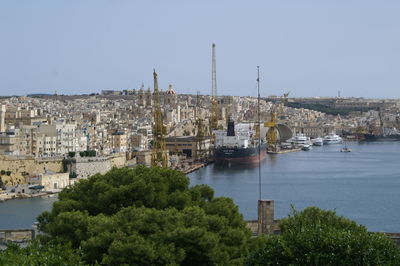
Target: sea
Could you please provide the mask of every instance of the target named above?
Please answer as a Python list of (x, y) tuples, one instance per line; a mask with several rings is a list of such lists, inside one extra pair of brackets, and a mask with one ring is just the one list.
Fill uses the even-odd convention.
[[(351, 148), (353, 152), (345, 153), (340, 152), (342, 145), (327, 145), (320, 147), (315, 147), (310, 151), (302, 151), (283, 154), (270, 154), (260, 163), (261, 181), (261, 198), (274, 200), (275, 206), (275, 219), (284, 218), (291, 214), (294, 209), (298, 211), (310, 206), (316, 206), (323, 209), (336, 211), (338, 215), (344, 216), (366, 226), (369, 231), (384, 232), (400, 232), (400, 142), (348, 142), (347, 147)], [(216, 196), (231, 197), (246, 220), (257, 220), (257, 202), (259, 198), (259, 165), (242, 165), (220, 166), (211, 164), (188, 175), (192, 185), (206, 184), (213, 188)], [(8, 201), (0, 203), (0, 229), (30, 228), (40, 213), (51, 209), (53, 202), (58, 199), (43, 197)]]

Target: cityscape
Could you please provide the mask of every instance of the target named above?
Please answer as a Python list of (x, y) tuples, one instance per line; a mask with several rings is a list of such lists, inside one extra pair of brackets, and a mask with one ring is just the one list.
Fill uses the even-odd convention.
[[(400, 102), (396, 72), (398, 68), (398, 38), (393, 29), (400, 22), (393, 12), (399, 4), (392, 3), (392, 8), (370, 3), (319, 3), (312, 1), (297, 3), (250, 2), (185, 4), (174, 1), (170, 3), (119, 3), (111, 6), (104, 1), (72, 4), (43, 2), (37, 5), (7, 3), (0, 19), (11, 26), (0, 29), (7, 40), (0, 50), (6, 57), (0, 65), (0, 265), (364, 265), (400, 265), (400, 229), (398, 209), (400, 174), (397, 166), (400, 153)], [(152, 19), (144, 24), (147, 13), (152, 14)]]

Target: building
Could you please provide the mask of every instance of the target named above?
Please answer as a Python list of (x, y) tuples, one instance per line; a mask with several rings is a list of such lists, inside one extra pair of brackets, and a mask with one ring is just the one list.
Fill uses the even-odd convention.
[(45, 170), (44, 173), (30, 178), (30, 181), (32, 184), (36, 184), (44, 187), (43, 190), (48, 191), (57, 190), (62, 189), (68, 186), (69, 186), (69, 173), (58, 173), (47, 170)]
[(127, 136), (124, 132), (118, 131), (109, 136), (112, 138), (110, 140), (112, 152), (114, 153), (125, 152), (127, 151)]
[[(169, 152), (184, 154), (189, 158), (196, 157), (201, 152), (198, 150), (197, 143), (197, 137), (195, 136), (179, 136), (177, 137), (169, 137), (165, 138), (166, 146)], [(205, 138), (202, 142), (200, 146), (204, 148), (202, 149), (208, 150), (210, 147), (211, 141), (209, 138)]]
[(6, 106), (4, 105), (0, 105), (0, 132), (5, 132), (6, 128), (5, 130), (5, 122)]

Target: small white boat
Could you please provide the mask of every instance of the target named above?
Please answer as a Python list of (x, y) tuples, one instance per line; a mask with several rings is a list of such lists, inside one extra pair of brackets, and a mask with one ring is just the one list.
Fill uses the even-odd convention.
[(311, 140), (311, 141), (314, 146), (323, 146), (323, 139), (319, 137), (317, 138)]
[(342, 139), (341, 137), (333, 133), (328, 134), (330, 135), (325, 136), (323, 140), (323, 144), (327, 145), (334, 144), (341, 144), (343, 140)]
[(347, 147), (346, 142), (344, 142), (344, 146), (341, 150), (341, 152), (352, 152), (352, 150), (351, 149)]
[(312, 149), (312, 145), (310, 144), (303, 144), (302, 148), (300, 148), (304, 151), (310, 151)]

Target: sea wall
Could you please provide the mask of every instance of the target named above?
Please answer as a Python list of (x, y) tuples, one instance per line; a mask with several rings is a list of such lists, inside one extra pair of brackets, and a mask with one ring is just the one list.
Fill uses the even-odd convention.
[(34, 175), (40, 174), (44, 172), (44, 169), (50, 170), (56, 172), (62, 172), (63, 169), (62, 164), (62, 159), (64, 159), (60, 157), (50, 158), (37, 158), (26, 156), (12, 156), (0, 155), (0, 171), (11, 172), (10, 175), (5, 174), (1, 174), (2, 182), (9, 184), (19, 184), (26, 183), (25, 178)]

